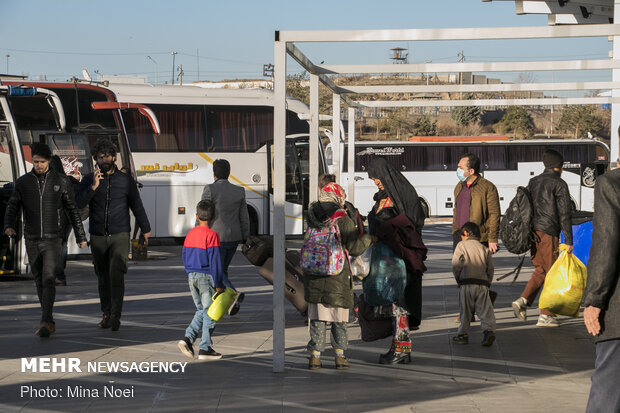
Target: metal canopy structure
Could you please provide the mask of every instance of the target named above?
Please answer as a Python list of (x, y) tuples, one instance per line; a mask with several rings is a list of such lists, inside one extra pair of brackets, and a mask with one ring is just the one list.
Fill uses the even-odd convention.
[[(516, 14), (546, 14), (547, 16), (549, 25), (579, 24), (602, 24), (614, 22), (614, 0), (514, 0)], [(482, 0), (483, 2), (500, 1), (508, 1), (506, 0)]]
[[(614, 58), (599, 60), (557, 60), (553, 61), (473, 62), (411, 64), (316, 65), (297, 46), (310, 42), (317, 44), (338, 42), (346, 44), (353, 42), (395, 42), (485, 40), (546, 39), (608, 37), (613, 41), (614, 50), (620, 43), (620, 26), (613, 24), (519, 27), (392, 30), (304, 31), (276, 31), (274, 47), (274, 90), (275, 94), (274, 123), (274, 278), (273, 372), (284, 372), (285, 351), (284, 318), (284, 268), (285, 132), (286, 128), (285, 101), (287, 62), (288, 55), (310, 74), (310, 201), (316, 199), (318, 164), (319, 81), (333, 92), (333, 136), (340, 137), (341, 101), (348, 105), (348, 198), (353, 201), (354, 147), (354, 129), (355, 108), (368, 107), (479, 106), (594, 104), (612, 104), (612, 125), (620, 124), (620, 114), (616, 108), (620, 102), (620, 62)], [(492, 73), (496, 72), (602, 70), (611, 70), (611, 80), (603, 82), (578, 82), (548, 83), (419, 85), (337, 86), (330, 76), (345, 74), (424, 73), (435, 72), (450, 73), (479, 72)], [(428, 99), (379, 101), (362, 99), (359, 95), (372, 93), (471, 92), (540, 91), (578, 91), (609, 89), (613, 94), (608, 97), (585, 97), (565, 98), (553, 97), (501, 99), (444, 100)], [(338, 182), (343, 182), (339, 176), (340, 145), (333, 145), (334, 170)], [(618, 153), (618, 135), (612, 126), (612, 153), (614, 158)], [(582, 4), (591, 0), (582, 0)], [(613, 56), (620, 56), (620, 51)]]

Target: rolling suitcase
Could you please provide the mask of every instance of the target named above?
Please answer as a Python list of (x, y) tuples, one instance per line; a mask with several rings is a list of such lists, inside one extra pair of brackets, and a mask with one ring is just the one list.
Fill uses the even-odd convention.
[[(300, 264), (300, 256), (298, 251), (287, 251), (285, 259), (285, 297), (298, 311), (303, 317), (307, 316), (308, 304), (305, 300), (304, 295), (304, 288), (302, 279), (303, 273)], [(268, 258), (265, 262), (259, 269), (259, 274), (273, 286), (273, 258)]]
[(242, 253), (251, 263), (257, 266), (262, 266), (269, 257), (273, 257), (273, 237), (269, 235), (250, 235), (245, 244), (242, 245)]

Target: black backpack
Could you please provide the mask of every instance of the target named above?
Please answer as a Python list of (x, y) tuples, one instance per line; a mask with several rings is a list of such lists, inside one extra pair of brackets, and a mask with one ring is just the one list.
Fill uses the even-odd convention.
[(504, 245), (509, 252), (516, 254), (523, 254), (530, 250), (535, 239), (535, 233), (532, 226), (533, 216), (533, 205), (531, 195), (527, 188), (520, 186), (500, 222), (499, 235)]

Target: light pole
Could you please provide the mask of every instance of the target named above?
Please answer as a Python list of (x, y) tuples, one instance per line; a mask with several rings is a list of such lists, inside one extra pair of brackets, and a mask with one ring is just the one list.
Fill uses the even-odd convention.
[(147, 60), (148, 60), (152, 61), (155, 65), (155, 69), (156, 79), (155, 84), (159, 83), (158, 82), (158, 68), (157, 63), (151, 56), (147, 56)]
[(6, 54), (6, 73), (8, 76), (9, 72), (9, 62), (10, 54)]
[(173, 52), (172, 53), (173, 60), (172, 65), (172, 79), (171, 84), (175, 85), (174, 84), (174, 83), (175, 65), (175, 59), (177, 52), (175, 51)]

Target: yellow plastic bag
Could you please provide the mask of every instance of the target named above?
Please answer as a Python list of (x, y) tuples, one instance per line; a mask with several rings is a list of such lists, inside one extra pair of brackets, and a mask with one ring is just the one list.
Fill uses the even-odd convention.
[(561, 254), (549, 271), (546, 276), (544, 286), (539, 299), (539, 308), (547, 310), (554, 314), (575, 317), (579, 316), (579, 310), (584, 290), (586, 285), (587, 271), (585, 265), (575, 256), (571, 253), (566, 253), (566, 244), (561, 244), (559, 249)]

